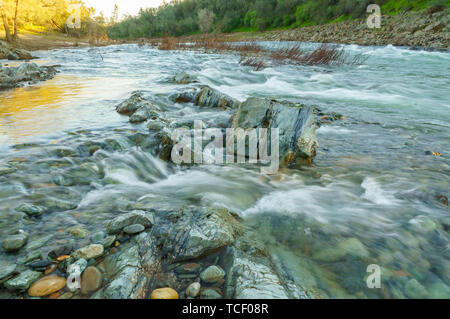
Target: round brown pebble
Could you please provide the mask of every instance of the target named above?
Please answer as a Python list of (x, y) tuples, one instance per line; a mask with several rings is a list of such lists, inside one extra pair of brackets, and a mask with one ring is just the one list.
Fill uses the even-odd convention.
[(40, 297), (47, 296), (56, 292), (60, 290), (65, 287), (66, 283), (66, 279), (55, 275), (51, 276), (48, 276), (41, 279), (34, 283), (28, 290), (28, 294), (33, 297)]
[(178, 299), (178, 294), (174, 289), (170, 288), (162, 288), (158, 289), (155, 289), (151, 294), (150, 299)]
[(81, 293), (85, 295), (89, 294), (96, 291), (101, 287), (102, 281), (102, 273), (96, 267), (92, 266), (90, 266), (85, 269), (81, 277)]

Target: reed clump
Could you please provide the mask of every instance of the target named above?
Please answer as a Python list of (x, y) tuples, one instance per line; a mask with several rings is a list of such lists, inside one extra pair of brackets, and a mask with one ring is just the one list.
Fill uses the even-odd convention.
[(312, 50), (306, 50), (298, 43), (289, 46), (281, 45), (266, 48), (253, 41), (241, 43), (232, 43), (222, 40), (216, 36), (205, 35), (195, 40), (188, 42), (181, 42), (172, 37), (163, 38), (159, 45), (159, 49), (164, 50), (204, 50), (205, 54), (214, 51), (221, 53), (239, 53), (241, 57), (239, 61), (239, 65), (249, 66), (258, 71), (267, 67), (269, 63), (281, 65), (285, 64), (305, 66), (329, 66), (352, 65), (360, 65), (368, 58), (362, 54), (351, 55), (346, 51), (345, 47), (333, 44), (322, 44), (318, 47)]
[(243, 66), (247, 66), (251, 67), (256, 71), (260, 71), (266, 68), (267, 67), (266, 63), (262, 60), (257, 58), (258, 57), (250, 57), (243, 55), (242, 54), (239, 63), (239, 64)]

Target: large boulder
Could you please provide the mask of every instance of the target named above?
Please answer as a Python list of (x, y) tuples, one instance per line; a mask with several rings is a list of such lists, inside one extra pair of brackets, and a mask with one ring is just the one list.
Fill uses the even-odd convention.
[(197, 82), (197, 77), (195, 76), (190, 75), (184, 72), (181, 72), (169, 79), (169, 82), (181, 85), (184, 84), (188, 84)]
[(226, 273), (225, 292), (225, 298), (230, 299), (306, 299), (315, 298), (315, 296), (306, 291), (301, 283), (298, 282), (286, 268), (285, 265), (279, 265), (279, 261), (274, 258), (273, 254), (268, 251), (260, 235), (251, 229), (246, 229), (244, 235), (237, 240), (232, 247), (228, 247), (224, 253), (223, 259), (225, 262), (223, 266)]
[(220, 108), (224, 109), (231, 108), (237, 108), (240, 102), (232, 98), (227, 95), (220, 92), (207, 86), (203, 86), (200, 90), (195, 97), (194, 104), (201, 107)]
[(270, 266), (251, 258), (239, 251), (233, 250), (232, 262), (229, 269), (227, 285), (228, 289), (227, 293), (229, 298), (240, 299), (289, 299), (289, 295), (284, 287), (280, 278)]
[(35, 58), (27, 51), (22, 49), (16, 48), (13, 47), (2, 41), (0, 41), (0, 59), (17, 60), (30, 60)]
[(299, 104), (295, 104), (287, 101), (278, 101), (269, 99), (257, 98), (250, 98), (239, 105), (239, 108), (233, 116), (230, 124), (231, 128), (240, 128), (244, 129), (259, 128), (268, 128), (266, 129), (279, 128), (280, 164), (286, 166), (295, 163), (302, 159), (311, 159), (316, 155), (316, 151), (318, 147), (318, 142), (315, 131), (316, 129), (315, 121), (312, 107)]
[(116, 106), (116, 111), (121, 114), (130, 116), (130, 123), (139, 123), (144, 122), (153, 117), (158, 117), (158, 113), (160, 110), (160, 108), (143, 97), (143, 93), (140, 91), (136, 91), (132, 93), (131, 97)]
[(148, 287), (149, 281), (162, 271), (158, 250), (150, 233), (141, 233), (135, 237), (129, 242), (121, 246), (121, 251), (115, 254), (109, 255), (98, 267), (104, 269), (106, 277), (111, 279), (108, 284), (96, 292), (91, 298), (96, 299), (141, 299), (145, 298)]
[(217, 250), (233, 244), (242, 232), (242, 226), (236, 217), (225, 208), (195, 209), (185, 209), (181, 218), (177, 221), (176, 225), (168, 225), (163, 223), (154, 228), (152, 232), (155, 236), (159, 245), (163, 246), (162, 253), (167, 259), (178, 262), (197, 258), (206, 255)]
[(41, 81), (49, 80), (55, 76), (57, 72), (55, 68), (51, 66), (39, 66), (34, 63), (24, 63), (17, 67), (2, 67), (0, 64), (0, 89), (8, 89), (20, 86), (27, 82), (31, 83), (35, 83)]

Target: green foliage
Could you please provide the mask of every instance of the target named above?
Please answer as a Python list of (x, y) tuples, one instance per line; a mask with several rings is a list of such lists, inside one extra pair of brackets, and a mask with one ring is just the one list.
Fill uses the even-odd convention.
[(408, 10), (422, 10), (432, 6), (439, 5), (444, 5), (448, 7), (450, 6), (450, 1), (446, 0), (390, 0), (385, 2), (382, 7), (382, 11), (391, 14), (397, 14), (403, 11)]
[(383, 14), (396, 14), (408, 9), (421, 10), (437, 4), (449, 6), (449, 0), (172, 0), (172, 2), (165, 3), (156, 9), (141, 10), (138, 16), (125, 18), (120, 22), (108, 28), (108, 35), (112, 38), (128, 38), (170, 36), (177, 36), (196, 33), (200, 32), (199, 13), (202, 9), (213, 13), (214, 19), (212, 27), (208, 28), (213, 32), (259, 31), (273, 29), (285, 29), (293, 27), (339, 22), (350, 19), (363, 18), (368, 15), (366, 11), (369, 4), (375, 3), (381, 6)]

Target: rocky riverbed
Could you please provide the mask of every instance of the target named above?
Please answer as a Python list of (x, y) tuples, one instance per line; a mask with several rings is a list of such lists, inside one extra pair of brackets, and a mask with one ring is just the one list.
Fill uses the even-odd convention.
[[(75, 238), (86, 239), (80, 242), (54, 242), (54, 235), (32, 239), (22, 227), (15, 227), (2, 235), (2, 249), (12, 256), (21, 256), (14, 262), (4, 265), (0, 278), (4, 288), (14, 295), (37, 297), (64, 298), (83, 297), (119, 299), (126, 298), (148, 298), (156, 288), (172, 297), (213, 299), (222, 298), (310, 298), (314, 296), (297, 283), (279, 273), (274, 262), (255, 233), (245, 228), (238, 214), (227, 209), (189, 205), (185, 202), (160, 198), (142, 200), (132, 206), (136, 210), (116, 212), (118, 216), (107, 223), (104, 230), (91, 235), (85, 228), (78, 226), (69, 227), (65, 230)], [(280, 160), (285, 167), (299, 164), (298, 160), (311, 160), (315, 155), (318, 144), (315, 132), (316, 127), (315, 116), (311, 107), (303, 105), (266, 99), (250, 99), (242, 103), (208, 86), (201, 86), (187, 91), (173, 94), (168, 98), (179, 103), (192, 103), (198, 107), (212, 109), (217, 118), (211, 122), (211, 113), (207, 125), (215, 127), (269, 128), (273, 126), (280, 129)], [(117, 112), (129, 116), (132, 123), (148, 122), (148, 130), (156, 132), (153, 142), (144, 136), (135, 136), (145, 147), (157, 152), (161, 159), (168, 161), (175, 141), (171, 138), (173, 130), (190, 123), (177, 120), (181, 114), (171, 113), (144, 96), (144, 92), (134, 92), (131, 97), (116, 107)], [(54, 211), (77, 208), (71, 201), (43, 200), (31, 195), (29, 202), (22, 203), (14, 208), (16, 218), (26, 224)], [(85, 184), (92, 174), (103, 175), (100, 171), (82, 164), (72, 176), (52, 175), (56, 187)], [(106, 144), (88, 143), (77, 150), (65, 149), (55, 149), (55, 155), (62, 158), (87, 159), (100, 153)], [(4, 179), (20, 172), (20, 163), (11, 162), (8, 166), (2, 167), (0, 172)], [(174, 79), (184, 79), (183, 84), (196, 83), (185, 73), (177, 75)], [(22, 64), (27, 67), (34, 65)]]
[[(436, 79), (448, 61), (444, 53), (403, 50), (390, 47), (381, 49), (350, 47), (371, 57), (365, 65), (358, 67), (295, 68), (280, 66), (257, 72), (239, 66), (238, 57), (184, 52), (164, 52), (148, 47), (127, 45), (100, 48), (64, 50), (38, 54), (62, 67), (53, 80), (4, 92), (1, 102), (5, 105), (25, 95), (34, 108), (11, 112), (6, 109), (1, 130), (10, 139), (2, 143), (0, 169), (0, 229), (1, 233), (0, 268), (0, 298), (285, 298), (445, 298), (449, 297), (448, 248), (448, 157), (445, 152), (448, 141), (441, 138), (447, 127), (444, 101), (435, 96), (445, 96), (445, 84), (435, 80), (433, 93), (421, 89), (422, 71)], [(205, 128), (273, 128), (280, 128), (280, 171), (274, 175), (260, 173), (261, 164), (229, 165), (174, 165), (171, 160), (175, 130), (182, 128), (195, 134), (194, 120), (202, 120)], [(401, 78), (414, 76), (408, 83), (419, 87), (398, 99), (405, 87), (397, 88), (398, 78), (378, 92), (386, 78), (379, 68), (390, 60), (401, 75), (403, 62), (413, 66)], [(369, 264), (379, 264), (383, 271), (383, 289), (369, 289), (365, 282)], [(27, 114), (33, 114), (32, 123), (43, 121), (50, 111), (52, 118), (51, 129), (64, 122), (64, 130), (36, 134), (36, 127), (29, 124)], [(47, 93), (51, 98), (33, 100), (35, 95)], [(375, 89), (382, 100), (370, 99)], [(34, 138), (23, 138), (24, 131)], [(410, 118), (405, 120), (405, 107)]]

